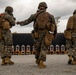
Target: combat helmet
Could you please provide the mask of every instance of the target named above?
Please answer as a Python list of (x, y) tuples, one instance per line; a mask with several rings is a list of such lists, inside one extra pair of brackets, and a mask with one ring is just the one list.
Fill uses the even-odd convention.
[(46, 8), (47, 8), (47, 4), (44, 2), (40, 2), (38, 8), (38, 9), (42, 6)]
[(11, 6), (7, 6), (5, 9), (6, 12), (13, 12), (13, 8)]
[(74, 10), (73, 14), (76, 14), (76, 10)]

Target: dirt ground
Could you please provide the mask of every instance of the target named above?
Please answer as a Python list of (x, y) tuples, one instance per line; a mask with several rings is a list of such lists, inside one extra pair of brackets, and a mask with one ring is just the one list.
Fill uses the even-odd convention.
[[(66, 54), (62, 55), (58, 55), (55, 54), (51, 55), (47, 55), (47, 59), (45, 63), (46, 64), (46, 68), (42, 69), (39, 69), (37, 65), (35, 64), (35, 60), (34, 55), (13, 55), (11, 60), (14, 61), (15, 64), (14, 65), (10, 65), (2, 66), (0, 64), (0, 75), (76, 75), (76, 65), (69, 65), (67, 64), (68, 60), (68, 56)], [(0, 61), (1, 63), (1, 58)]]

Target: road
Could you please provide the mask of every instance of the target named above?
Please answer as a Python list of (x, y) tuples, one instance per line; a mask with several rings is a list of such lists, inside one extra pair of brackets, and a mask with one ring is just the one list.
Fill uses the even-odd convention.
[[(52, 55), (47, 55), (47, 59), (45, 63), (46, 64), (46, 68), (42, 69), (39, 69), (37, 65), (35, 64), (35, 60), (34, 55), (13, 55), (11, 60), (15, 62), (15, 64), (14, 65), (10, 65), (2, 66), (0, 64), (0, 75), (76, 75), (76, 65), (69, 65), (67, 64), (68, 60), (68, 56), (66, 54), (60, 55), (54, 54)], [(1, 58), (0, 61), (1, 63)]]

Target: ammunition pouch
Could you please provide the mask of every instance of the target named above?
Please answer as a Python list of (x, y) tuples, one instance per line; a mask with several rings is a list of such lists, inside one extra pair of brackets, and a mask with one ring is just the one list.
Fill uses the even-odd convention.
[(54, 32), (55, 30), (55, 24), (48, 22), (46, 27), (48, 31)]
[(72, 36), (72, 31), (70, 30), (65, 30), (64, 33), (65, 38), (71, 40)]
[(35, 39), (39, 38), (39, 35), (37, 31), (33, 30), (31, 33), (31, 34), (34, 40)]
[(73, 22), (73, 17), (70, 17), (67, 24), (67, 27), (66, 27), (68, 30), (73, 29), (74, 21)]
[(2, 40), (2, 29), (0, 27), (0, 40)]
[(73, 22), (69, 22), (71, 23), (67, 24), (67, 29), (73, 29)]
[(52, 42), (53, 37), (54, 38), (53, 34), (52, 34), (48, 32), (46, 32), (45, 37), (45, 44), (49, 46)]
[(7, 30), (11, 28), (9, 27), (11, 27), (9, 22), (7, 21), (3, 21), (2, 25), (3, 27), (3, 29)]

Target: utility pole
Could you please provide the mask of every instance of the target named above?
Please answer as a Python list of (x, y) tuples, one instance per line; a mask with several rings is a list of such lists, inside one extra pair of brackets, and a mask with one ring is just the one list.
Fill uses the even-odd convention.
[(55, 21), (57, 25), (59, 25), (57, 24), (61, 21), (58, 20), (62, 17), (58, 16), (56, 18), (55, 16)]
[(61, 21), (58, 20), (62, 17), (61, 16), (57, 16), (56, 18), (55, 16), (55, 21), (58, 28), (59, 25), (57, 24)]

